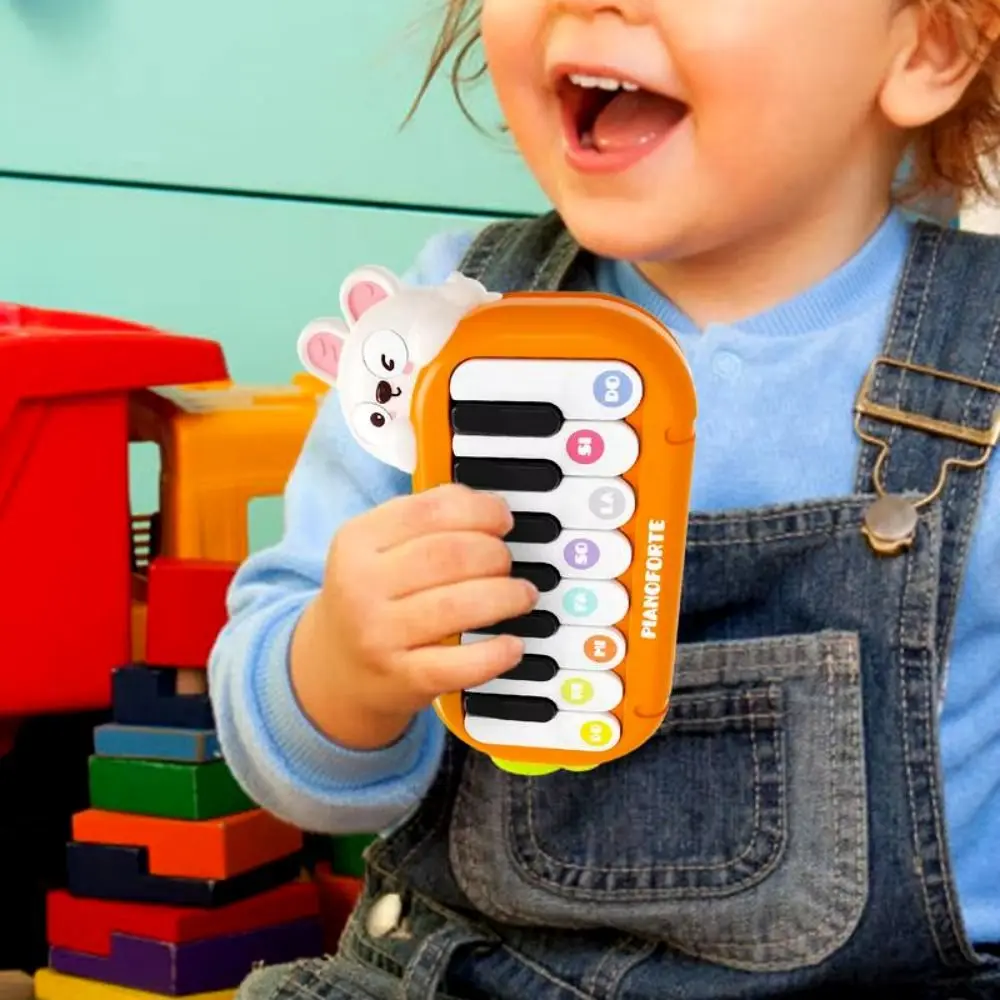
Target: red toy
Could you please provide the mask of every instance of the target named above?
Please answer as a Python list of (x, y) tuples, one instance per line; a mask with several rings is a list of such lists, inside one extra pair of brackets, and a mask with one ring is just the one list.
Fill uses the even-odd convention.
[(229, 377), (220, 345), (204, 339), (164, 334), (149, 328), (104, 318), (5, 305), (0, 311), (0, 561), (10, 573), (0, 608), (0, 631), (4, 636), (4, 670), (0, 671), (0, 714), (8, 717), (63, 710), (99, 708), (110, 702), (110, 668), (130, 661), (131, 567), (128, 461), (128, 394), (141, 388)]
[[(111, 702), (111, 671), (135, 661), (200, 673), (226, 617), (224, 595), (236, 567), (246, 554), (246, 506), (253, 497), (279, 494), (313, 416), (322, 385), (306, 378), (276, 389), (239, 386), (231, 382), (221, 347), (208, 339), (172, 334), (121, 320), (0, 303), (0, 563), (8, 573), (0, 610), (0, 632), (4, 637), (4, 667), (0, 671), (0, 757), (11, 747), (19, 717), (106, 708)], [(129, 500), (129, 445), (131, 441), (156, 443), (161, 457), (160, 510), (152, 515), (132, 515)], [(203, 676), (182, 678), (180, 687), (204, 690)]]
[(150, 665), (197, 669), (205, 666), (216, 638), (227, 619), (225, 597), (236, 568), (233, 564), (196, 560), (159, 558), (150, 565), (148, 575), (146, 641), (145, 661)]

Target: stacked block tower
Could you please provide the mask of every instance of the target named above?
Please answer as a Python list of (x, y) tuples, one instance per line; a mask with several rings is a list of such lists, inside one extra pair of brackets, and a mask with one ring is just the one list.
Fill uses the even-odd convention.
[[(239, 787), (221, 756), (209, 697), (195, 673), (192, 694), (184, 684), (190, 675), (172, 667), (137, 665), (116, 669), (112, 679), (112, 722), (95, 729), (94, 753), (89, 762), (90, 808), (74, 816), (67, 858), (67, 889), (50, 894), (48, 902), (49, 967), (35, 974), (35, 1000), (150, 1000), (158, 996), (201, 1000), (229, 998), (254, 967), (322, 955), (323, 935), (317, 886), (303, 875), (303, 833), (255, 806)], [(190, 663), (190, 651), (175, 651), (174, 662)], [(199, 656), (207, 657), (207, 645), (201, 642)]]
[(324, 947), (315, 884), (301, 878), (302, 833), (261, 810), (241, 791), (220, 755), (207, 694), (177, 694), (175, 670), (135, 666), (116, 670), (113, 682), (113, 722), (95, 729), (95, 754), (90, 761), (91, 808), (73, 817), (73, 840), (68, 846), (68, 889), (50, 895), (48, 915), (50, 967), (36, 974), (37, 1000), (105, 1000), (155, 997), (226, 998), (258, 963), (273, 964), (321, 954)]

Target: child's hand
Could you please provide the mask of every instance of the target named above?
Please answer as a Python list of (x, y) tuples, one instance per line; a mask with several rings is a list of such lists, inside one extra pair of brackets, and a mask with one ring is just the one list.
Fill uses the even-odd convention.
[(344, 524), (330, 549), (323, 591), (303, 616), (292, 645), (292, 681), (306, 714), (338, 744), (356, 749), (372, 749), (389, 744), (403, 733), (414, 715), (441, 694), (477, 686), (513, 667), (522, 657), (523, 641), (504, 635), (464, 645), (440, 645), (446, 637), (486, 627), (532, 610), (538, 593), (530, 583), (510, 577), (510, 554), (502, 539), (512, 527), (511, 513), (499, 497), (449, 484), (420, 494), (397, 498)]

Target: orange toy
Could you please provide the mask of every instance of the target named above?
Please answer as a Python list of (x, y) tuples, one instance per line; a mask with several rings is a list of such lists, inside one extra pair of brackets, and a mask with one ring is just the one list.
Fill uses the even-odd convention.
[(262, 810), (256, 810), (206, 821), (186, 821), (89, 809), (73, 816), (73, 839), (78, 842), (147, 848), (149, 873), (160, 876), (199, 879), (228, 879), (301, 850), (303, 842), (303, 834)]
[[(618, 579), (628, 593), (628, 610), (616, 627), (625, 643), (624, 657), (615, 669), (625, 693), (611, 713), (620, 725), (620, 738), (612, 745), (614, 722), (583, 723), (591, 728), (581, 734), (587, 750), (487, 744), (468, 733), (464, 693), (443, 695), (435, 706), (446, 725), (455, 735), (492, 757), (501, 766), (519, 773), (544, 773), (560, 768), (585, 770), (633, 751), (656, 731), (666, 712), (672, 682), (695, 437), (696, 400), (690, 373), (679, 348), (666, 329), (644, 311), (616, 298), (591, 294), (535, 293), (504, 296), (503, 300), (477, 308), (464, 317), (433, 361), (417, 377), (412, 406), (418, 457), (413, 489), (422, 491), (456, 478), (453, 426), (456, 378), (469, 383), (481, 375), (484, 386), (498, 381), (489, 371), (515, 376), (506, 396), (544, 403), (544, 397), (533, 395), (529, 379), (517, 378), (518, 369), (494, 364), (502, 359), (567, 359), (551, 368), (553, 392), (561, 371), (585, 360), (600, 361), (610, 373), (627, 364), (641, 379), (641, 401), (625, 419), (639, 440), (638, 458), (622, 476), (635, 493), (634, 515), (618, 529), (631, 543), (632, 561)], [(613, 638), (596, 629), (585, 650), (594, 665), (621, 655)], [(535, 494), (531, 509), (537, 513), (545, 510), (545, 494)], [(489, 402), (491, 392), (486, 388), (478, 402)], [(473, 358), (475, 367), (460, 371)]]
[(415, 492), (453, 481), (502, 495), (514, 513), (514, 528), (506, 539), (513, 558), (513, 574), (535, 582), (540, 594), (535, 612), (452, 640), (473, 643), (503, 632), (524, 638), (525, 652), (517, 667), (475, 690), (441, 696), (435, 706), (449, 730), (508, 770), (539, 775), (561, 768), (585, 770), (629, 753), (653, 735), (665, 715), (672, 683), (695, 438), (696, 399), (690, 371), (671, 333), (646, 312), (623, 300), (599, 294), (559, 293), (496, 294), (457, 272), (437, 287), (410, 287), (384, 268), (368, 265), (351, 272), (340, 288), (342, 319), (316, 319), (301, 332), (297, 346), (303, 366), (316, 378), (336, 385), (345, 424), (355, 441), (377, 458), (411, 475)]

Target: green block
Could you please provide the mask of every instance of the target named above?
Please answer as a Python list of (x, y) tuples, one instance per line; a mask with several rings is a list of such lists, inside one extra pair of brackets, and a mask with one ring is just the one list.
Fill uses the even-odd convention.
[(378, 837), (370, 834), (358, 834), (360, 835), (338, 836), (331, 838), (331, 854), (330, 858), (332, 871), (336, 874), (354, 877), (360, 877), (364, 876), (365, 867), (363, 852)]
[(224, 761), (195, 764), (91, 756), (89, 762), (89, 778), (91, 806), (96, 809), (185, 820), (206, 820), (234, 814), (252, 809), (256, 806), (239, 787)]

